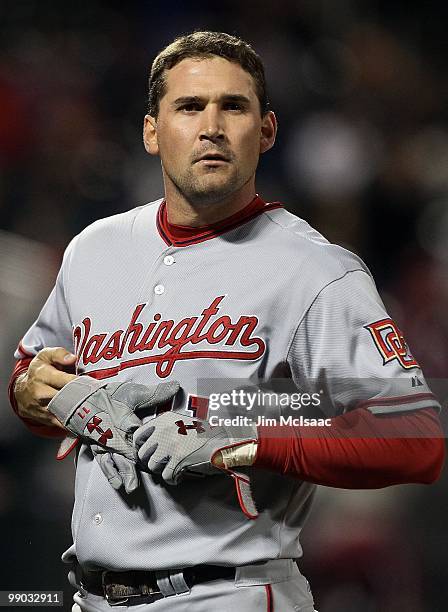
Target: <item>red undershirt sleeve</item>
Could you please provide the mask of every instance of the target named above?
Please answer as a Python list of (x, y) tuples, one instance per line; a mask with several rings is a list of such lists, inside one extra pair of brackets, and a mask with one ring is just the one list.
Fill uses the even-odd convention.
[(360, 408), (331, 419), (331, 426), (323, 427), (258, 427), (259, 440), (257, 454), (254, 466), (322, 485), (350, 489), (362, 489), (379, 488), (397, 484), (414, 483), (428, 484), (434, 482), (441, 472), (445, 455), (444, 437), (436, 410), (430, 408), (401, 413), (375, 415), (365, 408)]

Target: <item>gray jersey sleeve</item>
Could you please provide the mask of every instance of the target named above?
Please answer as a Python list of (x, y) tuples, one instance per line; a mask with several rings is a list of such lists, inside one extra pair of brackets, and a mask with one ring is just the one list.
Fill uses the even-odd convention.
[(73, 347), (72, 324), (65, 290), (72, 249), (74, 240), (72, 241), (67, 248), (64, 254), (62, 265), (57, 277), (55, 285), (37, 318), (32, 325), (27, 331), (15, 353), (16, 359), (20, 359), (27, 355), (34, 355), (42, 349), (46, 347), (57, 347), (62, 346), (73, 353)]
[(412, 355), (399, 329), (387, 313), (370, 275), (362, 270), (350, 272), (328, 284), (321, 290), (297, 327), (288, 354), (288, 360), (294, 381), (298, 388), (320, 392), (321, 398), (321, 408), (330, 417), (363, 406), (375, 413), (385, 413), (412, 410), (431, 406), (440, 409), (439, 404), (428, 387), (419, 365)]

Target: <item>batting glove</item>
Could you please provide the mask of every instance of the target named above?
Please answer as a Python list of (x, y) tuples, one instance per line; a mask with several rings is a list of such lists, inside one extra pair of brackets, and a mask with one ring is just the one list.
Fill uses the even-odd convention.
[(130, 459), (117, 453), (113, 453), (95, 444), (90, 445), (93, 454), (99, 466), (113, 488), (118, 490), (123, 486), (126, 493), (130, 493), (138, 487), (139, 481), (135, 459)]
[(139, 460), (148, 471), (158, 473), (169, 485), (176, 485), (187, 475), (209, 475), (227, 473), (233, 478), (241, 508), (248, 518), (256, 518), (258, 514), (252, 495), (249, 476), (224, 467), (218, 467), (213, 464), (214, 457), (221, 451), (252, 442), (257, 442), (257, 431), (255, 426), (226, 427), (222, 426), (211, 427), (207, 422), (188, 417), (178, 412), (169, 411), (159, 415), (136, 430), (133, 437)]
[(127, 382), (111, 383), (102, 382), (88, 376), (82, 376), (73, 380), (63, 387), (49, 403), (48, 408), (71, 433), (62, 443), (57, 456), (58, 460), (65, 458), (81, 439), (89, 445), (101, 469), (113, 487), (118, 489), (123, 486), (128, 494), (138, 486), (138, 477), (136, 469), (137, 454), (132, 442), (133, 432), (143, 424), (135, 413), (136, 409), (155, 414), (157, 409), (171, 400), (179, 389), (179, 384), (175, 381), (149, 386)]

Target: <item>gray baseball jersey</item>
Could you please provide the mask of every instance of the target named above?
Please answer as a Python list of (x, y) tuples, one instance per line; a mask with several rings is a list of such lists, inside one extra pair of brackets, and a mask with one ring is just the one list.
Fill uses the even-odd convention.
[[(215, 229), (171, 242), (164, 228), (165, 203), (161, 200), (97, 222), (75, 237), (67, 248), (55, 287), (34, 324), (25, 335), (15, 358), (23, 358), (23, 352), (33, 355), (46, 346), (64, 346), (78, 355), (78, 372), (113, 381), (129, 380), (146, 384), (176, 378), (185, 392), (180, 400), (186, 413), (207, 417), (207, 403), (198, 398), (198, 379), (255, 381), (289, 377), (301, 389), (314, 379), (330, 399), (324, 409), (329, 417), (363, 404), (376, 413), (438, 405), (394, 322), (388, 316), (366, 266), (357, 256), (327, 241), (308, 224), (276, 204), (268, 204), (248, 216), (236, 215)], [(159, 569), (204, 564), (242, 565), (269, 559), (300, 557), (299, 535), (311, 505), (314, 489), (312, 484), (250, 467), (259, 518), (249, 521), (240, 510), (230, 477), (220, 476), (199, 480), (187, 480), (174, 487), (148, 474), (142, 474), (142, 486), (129, 497), (111, 488), (86, 445), (82, 447), (78, 458), (72, 528), (75, 552), (80, 563), (89, 569)], [(271, 407), (270, 416), (279, 417), (282, 407)]]

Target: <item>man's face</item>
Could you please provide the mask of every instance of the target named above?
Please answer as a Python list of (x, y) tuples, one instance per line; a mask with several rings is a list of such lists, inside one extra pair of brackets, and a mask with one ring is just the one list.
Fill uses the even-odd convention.
[(213, 55), (213, 58), (190, 58), (183, 60), (165, 73), (167, 91), (160, 101), (158, 119), (146, 116), (145, 121), (145, 144), (149, 153), (160, 154), (164, 175), (167, 196), (173, 188), (194, 206), (205, 206), (220, 202), (235, 193), (254, 178), (260, 154), (272, 146), (275, 135), (275, 118), (272, 112), (262, 119), (253, 78), (238, 64)]

